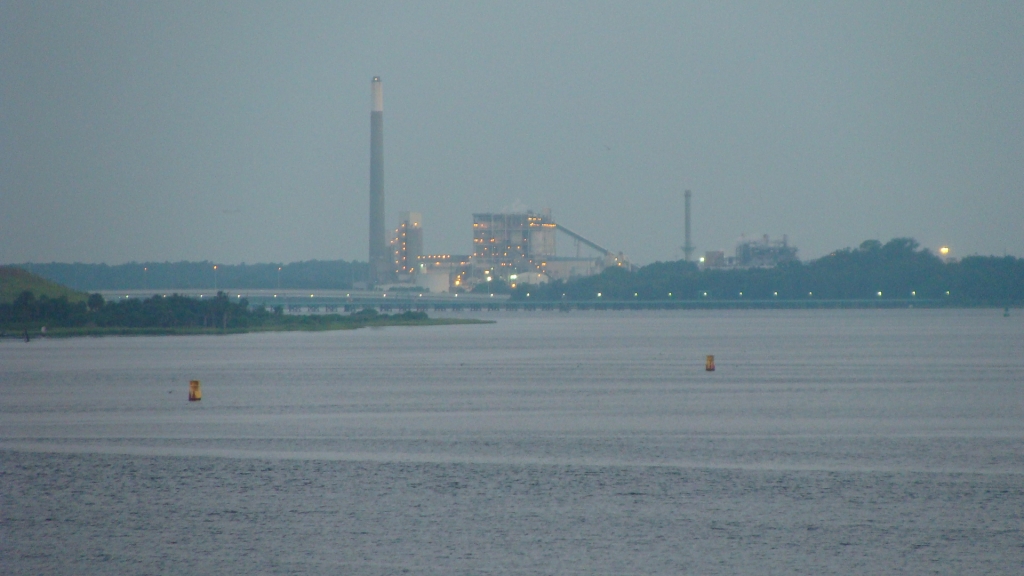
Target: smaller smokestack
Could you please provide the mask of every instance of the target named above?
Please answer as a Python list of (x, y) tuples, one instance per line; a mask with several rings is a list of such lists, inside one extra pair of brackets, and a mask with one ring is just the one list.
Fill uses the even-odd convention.
[(692, 258), (692, 254), (695, 249), (691, 241), (691, 200), (692, 194), (690, 190), (686, 190), (684, 195), (685, 205), (685, 244), (683, 247), (685, 260), (689, 262)]

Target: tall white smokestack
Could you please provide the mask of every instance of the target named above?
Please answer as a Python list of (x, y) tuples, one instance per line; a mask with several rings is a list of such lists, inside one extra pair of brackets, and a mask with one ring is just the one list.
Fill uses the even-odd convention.
[(390, 278), (391, 265), (386, 241), (385, 218), (383, 143), (383, 101), (381, 78), (374, 76), (371, 83), (371, 144), (370, 177), (369, 230), (369, 280), (373, 284), (385, 281)]

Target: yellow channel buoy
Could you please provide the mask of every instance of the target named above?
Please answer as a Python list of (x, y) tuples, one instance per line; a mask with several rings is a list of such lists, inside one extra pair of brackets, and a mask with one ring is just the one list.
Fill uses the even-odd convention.
[(200, 401), (202, 397), (202, 394), (199, 380), (191, 380), (189, 384), (189, 401)]
[(706, 371), (715, 371), (714, 355), (706, 355)]

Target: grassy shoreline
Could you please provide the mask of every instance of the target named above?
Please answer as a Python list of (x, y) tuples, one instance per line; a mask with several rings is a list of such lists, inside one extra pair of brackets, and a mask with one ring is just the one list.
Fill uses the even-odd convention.
[[(197, 335), (225, 335), (270, 332), (315, 332), (358, 329), (369, 327), (403, 327), (484, 324), (494, 323), (494, 320), (443, 318), (410, 320), (397, 318), (380, 318), (366, 321), (348, 321), (344, 320), (312, 323), (294, 322), (222, 329), (203, 327), (48, 327), (45, 333), (40, 332), (40, 327), (29, 328), (28, 334), (31, 339), (44, 338), (59, 338), (113, 336), (174, 336)], [(24, 339), (25, 328), (8, 327), (0, 330), (0, 339)]]

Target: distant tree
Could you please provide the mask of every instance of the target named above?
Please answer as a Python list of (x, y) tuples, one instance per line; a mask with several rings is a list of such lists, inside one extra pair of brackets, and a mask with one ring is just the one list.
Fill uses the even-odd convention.
[(882, 246), (881, 242), (877, 240), (866, 240), (860, 244), (859, 249), (862, 252), (874, 252), (880, 250)]
[(92, 293), (89, 297), (87, 301), (87, 306), (90, 311), (97, 311), (103, 308), (105, 301), (101, 294), (97, 293)]
[(37, 300), (34, 294), (27, 290), (20, 293), (12, 304), (12, 316), (15, 321), (26, 322), (33, 320), (36, 315)]

